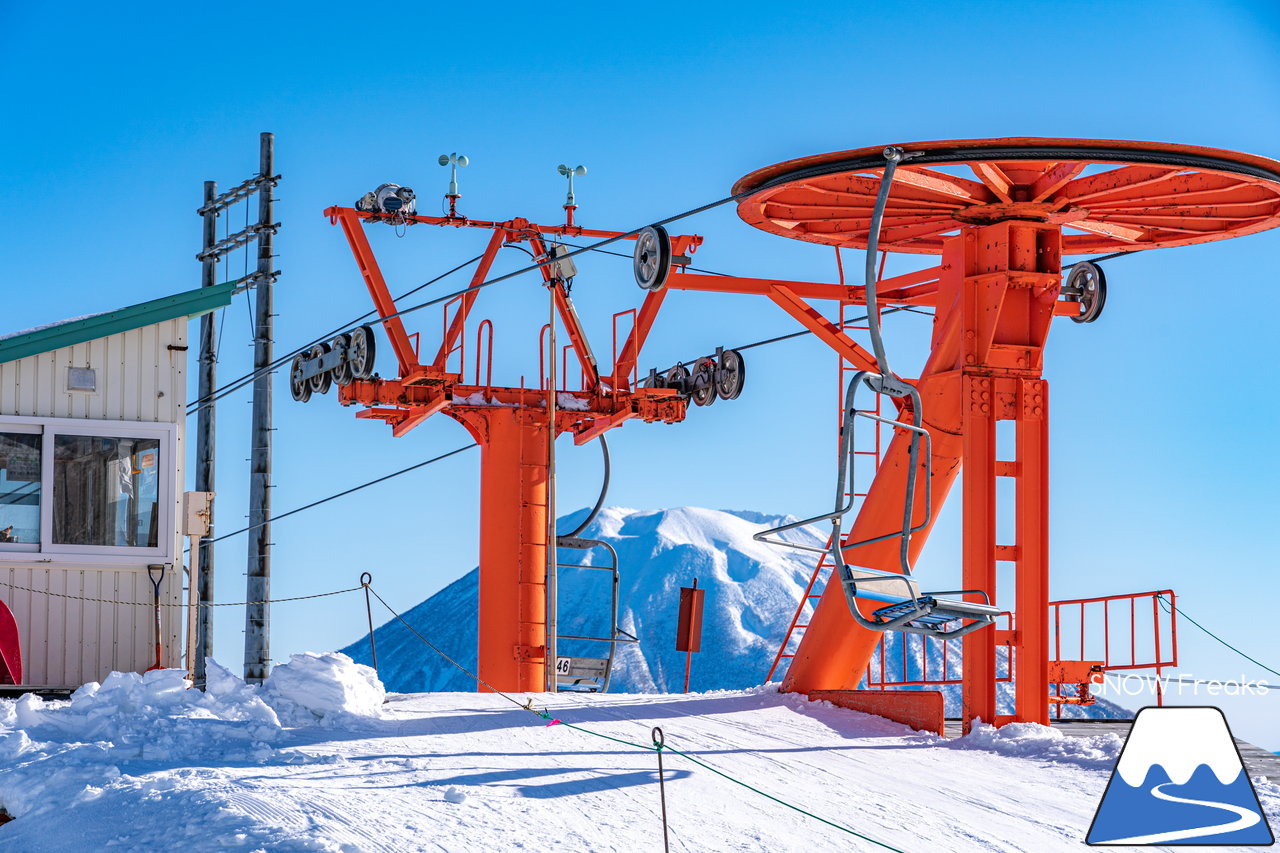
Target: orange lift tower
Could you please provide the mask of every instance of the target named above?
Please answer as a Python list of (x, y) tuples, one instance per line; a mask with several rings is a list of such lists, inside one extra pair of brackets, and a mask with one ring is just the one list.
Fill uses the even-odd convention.
[[(576, 272), (568, 249), (553, 242), (562, 237), (637, 239), (635, 234), (588, 229), (575, 225), (571, 183), (565, 225), (543, 226), (518, 218), (499, 222), (469, 219), (457, 212), (456, 167), (466, 165), (466, 158), (444, 155), (440, 164), (453, 166), (447, 216), (416, 216), (413, 190), (386, 183), (351, 207), (329, 207), (324, 213), (344, 231), (394, 353), (399, 371), (393, 380), (373, 375), (374, 337), (370, 326), (359, 327), (293, 360), (290, 389), (299, 401), (338, 385), (341, 404), (366, 406), (356, 416), (385, 421), (399, 437), (441, 411), (462, 423), (481, 447), (478, 674), (484, 683), (499, 690), (531, 692), (555, 689), (554, 660), (549, 659), (548, 601), (554, 601), (554, 574), (547, 571), (555, 560), (549, 489), (552, 456), (550, 431), (571, 433), (580, 445), (631, 419), (673, 423), (685, 418), (688, 398), (677, 389), (637, 387), (636, 361), (666, 292), (650, 291), (639, 309), (614, 315), (614, 358), (611, 373), (601, 372), (565, 284)], [(443, 339), (429, 362), (420, 360), (417, 334), (408, 334), (401, 316), (422, 306), (398, 307), (385, 282), (363, 227), (377, 223), (485, 229), (492, 233), (468, 288), (444, 304)], [(474, 382), (465, 382), (465, 326), (501, 246), (526, 243), (555, 308), (542, 332), (544, 377), (539, 388), (493, 386), (491, 381), (493, 325), (484, 319), (475, 330)], [(687, 265), (701, 237), (679, 236), (670, 239), (676, 256), (644, 256), (651, 269), (659, 261)], [(565, 360), (571, 348), (583, 375), (580, 388), (570, 390), (556, 382), (555, 353)], [(555, 314), (571, 342), (562, 350), (555, 349)], [(585, 169), (561, 167), (561, 175), (585, 174)], [(619, 328), (632, 325), (619, 349)]]
[[(1054, 316), (1085, 322), (1096, 319), (1105, 299), (1105, 280), (1095, 263), (1077, 262), (1063, 282), (1062, 255), (1108, 254), (1209, 242), (1280, 226), (1280, 163), (1265, 158), (1203, 147), (1106, 140), (1010, 138), (914, 143), (813, 156), (760, 169), (742, 178), (732, 190), (741, 219), (770, 233), (835, 247), (868, 249), (866, 286), (822, 283), (702, 275), (676, 270), (665, 279), (670, 289), (760, 294), (766, 296), (839, 353), (859, 373), (859, 380), (896, 404), (892, 439), (848, 534), (840, 537), (840, 508), (823, 518), (836, 519), (834, 558), (848, 580), (831, 575), (782, 684), (785, 691), (854, 690), (884, 629), (963, 636), (963, 715), (967, 729), (973, 720), (1048, 722), (1049, 389), (1042, 375), (1044, 345)], [(920, 377), (906, 382), (888, 371), (879, 340), (871, 353), (810, 304), (815, 300), (866, 306), (874, 329), (882, 305), (934, 307), (931, 350)], [(949, 593), (890, 592), (874, 582), (910, 569), (956, 477), (963, 470), (963, 590)], [(938, 265), (876, 282), (876, 239), (882, 251), (939, 255)], [(1014, 542), (996, 539), (996, 482), (1002, 476), (1016, 483)], [(1011, 648), (1016, 704), (1013, 716), (996, 714), (997, 646)], [(1012, 458), (996, 458), (996, 423), (1014, 421), (1016, 450)], [(997, 565), (1013, 567), (1013, 601), (996, 601)], [(993, 612), (1013, 612), (1012, 630), (995, 630)], [(845, 399), (845, 429), (867, 414)]]

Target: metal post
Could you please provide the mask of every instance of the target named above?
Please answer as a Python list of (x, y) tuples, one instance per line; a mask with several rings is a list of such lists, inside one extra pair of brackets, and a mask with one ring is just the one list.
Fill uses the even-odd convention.
[(665, 799), (665, 784), (662, 753), (665, 743), (664, 733), (660, 727), (653, 727), (651, 735), (658, 760), (658, 777), (660, 793), (661, 813), (663, 827), (664, 851), (669, 852), (669, 841), (667, 815)]
[[(195, 670), (198, 655), (197, 626), (198, 613), (201, 609), (198, 604), (199, 600), (199, 593), (196, 579), (200, 577), (200, 553), (202, 549), (197, 544), (198, 537), (188, 535), (187, 540), (190, 554), (189, 561), (190, 570), (188, 580), (186, 666), (188, 677), (196, 684)], [(199, 657), (202, 662), (200, 667), (203, 678), (203, 657)], [(208, 610), (213, 608), (202, 608)]]
[(555, 295), (560, 283), (554, 278), (550, 283), (549, 371), (547, 405), (548, 416), (547, 479), (546, 553), (547, 557), (546, 582), (546, 636), (545, 667), (546, 691), (557, 692), (557, 641), (557, 564), (555, 480), (556, 401), (556, 385), (557, 381), (556, 362), (557, 347), (555, 331), (556, 321)]
[[(215, 427), (216, 405), (211, 399), (216, 384), (217, 332), (214, 312), (203, 314), (200, 320), (200, 339), (196, 452), (195, 491), (215, 492)], [(214, 560), (212, 514), (211, 507), (209, 532), (200, 539), (192, 556), (193, 573), (189, 583), (197, 593), (199, 601), (207, 604), (213, 601)], [(197, 619), (197, 636), (191, 669), (196, 687), (203, 687), (205, 680), (205, 658), (213, 655), (213, 607), (200, 607)], [(217, 194), (217, 182), (207, 180), (204, 184), (203, 251), (207, 253), (216, 242), (217, 212), (208, 208)], [(202, 261), (201, 287), (210, 287), (216, 284), (217, 256), (208, 256)]]
[(364, 590), (366, 601), (366, 608), (368, 623), (372, 665), (376, 673), (378, 669), (375, 632), (371, 612), (370, 586), (372, 581), (372, 575), (368, 572), (363, 572), (360, 577), (360, 583)]
[[(691, 667), (691, 658), (693, 651), (693, 644), (691, 641), (686, 650), (686, 664), (683, 691), (686, 695), (689, 691), (689, 686)], [(698, 581), (696, 577), (693, 580), (693, 589), (698, 590)], [(697, 606), (695, 601), (693, 607)]]
[(258, 256), (255, 309), (254, 362), (255, 375), (252, 404), (249, 533), (246, 599), (250, 603), (246, 609), (244, 660), (244, 678), (249, 683), (261, 683), (266, 677), (270, 659), (269, 627), (270, 621), (270, 539), (271, 435), (272, 426), (271, 373), (273, 334), (273, 235), (270, 228), (274, 218), (274, 135), (265, 132), (260, 135), (259, 208)]

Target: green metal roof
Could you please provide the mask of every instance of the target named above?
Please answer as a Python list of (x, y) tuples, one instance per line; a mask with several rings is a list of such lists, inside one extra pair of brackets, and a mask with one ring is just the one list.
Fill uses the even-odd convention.
[(7, 362), (185, 316), (195, 317), (228, 305), (234, 292), (234, 282), (208, 286), (107, 312), (58, 322), (28, 330), (0, 336), (0, 363)]

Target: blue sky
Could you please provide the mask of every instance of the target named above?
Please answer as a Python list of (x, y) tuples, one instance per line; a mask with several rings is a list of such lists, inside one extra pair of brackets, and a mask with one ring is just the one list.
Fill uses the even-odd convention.
[[(280, 193), (278, 347), (287, 350), (369, 309), (344, 240), (320, 215), (386, 180), (412, 185), (429, 211), (448, 183), (436, 155), (458, 150), (473, 161), (460, 175), (464, 210), (474, 217), (556, 219), (564, 190), (557, 162), (589, 166), (577, 187), (582, 224), (625, 230), (724, 195), (738, 176), (774, 161), (818, 152), (909, 140), (1021, 135), (1163, 140), (1280, 156), (1280, 15), (1270, 3), (986, 3), (907, 5), (652, 4), (636, 7), (411, 7), (227, 3), (199, 17), (177, 4), (0, 5), (0, 68), (7, 90), (0, 108), (0, 271), (6, 296), (3, 330), (137, 302), (197, 285), (201, 181), (230, 185), (255, 169), (258, 131), (276, 132)], [(1059, 323), (1050, 339), (1046, 375), (1053, 385), (1053, 595), (1063, 598), (1173, 586), (1189, 612), (1259, 656), (1276, 649), (1273, 632), (1251, 603), (1277, 590), (1274, 540), (1277, 405), (1270, 391), (1278, 232), (1112, 261), (1108, 313), (1092, 327)], [(611, 435), (616, 460), (612, 503), (640, 507), (697, 505), (805, 514), (826, 504), (832, 475), (834, 358), (814, 341), (800, 340), (749, 353), (750, 382), (741, 400), (695, 411), (681, 426), (631, 424)], [(474, 451), (276, 525), (273, 591), (282, 596), (347, 586), (366, 568), (389, 600), (412, 605), (475, 564), (477, 458)], [(440, 416), (402, 440), (325, 398), (297, 406), (277, 380), (276, 512), (469, 442), (461, 427)], [(641, 364), (648, 367), (794, 329), (788, 319), (761, 299), (683, 294), (670, 298)], [(759, 233), (723, 207), (682, 224), (707, 238), (698, 262), (726, 272), (831, 280), (831, 252)], [(419, 230), (372, 235), (393, 289), (406, 289), (481, 251), (485, 234)], [(533, 368), (543, 299), (531, 280), (487, 292), (479, 307), (497, 322), (497, 376), (513, 382)], [(354, 596), (275, 608), (273, 655), (345, 645), (364, 629)], [(243, 523), (248, 394), (229, 397), (220, 410), (219, 526), (228, 531)], [(601, 350), (608, 347), (608, 315), (640, 302), (624, 260), (584, 259), (575, 295)], [(559, 503), (566, 509), (589, 504), (599, 483), (598, 453), (563, 444)], [(1185, 627), (1181, 634), (1184, 669), (1208, 677), (1264, 676)], [(1280, 749), (1276, 694), (1224, 706), (1253, 738)], [(958, 520), (947, 513), (920, 567), (946, 583), (958, 578)], [(240, 376), (249, 366), (247, 310), (239, 303), (226, 313), (222, 377)], [(893, 320), (888, 341), (901, 372), (916, 370), (928, 335), (927, 319)], [(218, 545), (218, 598), (241, 597), (246, 543), (240, 537)], [(242, 617), (219, 611), (219, 656), (239, 665)], [(415, 320), (428, 338), (441, 322), (433, 314)], [(499, 268), (516, 269), (525, 256), (511, 251)]]

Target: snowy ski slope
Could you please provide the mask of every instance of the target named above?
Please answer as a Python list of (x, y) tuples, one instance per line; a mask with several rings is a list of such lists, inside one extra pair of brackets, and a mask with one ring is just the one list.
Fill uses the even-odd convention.
[[(0, 851), (342, 851), (649, 851), (661, 849), (655, 754), (595, 735), (648, 744), (651, 726), (662, 725), (668, 744), (774, 796), (903, 851), (1078, 851), (1121, 745), (1115, 734), (1074, 739), (1035, 725), (1016, 725), (946, 741), (876, 718), (764, 689), (691, 695), (536, 696), (534, 707), (586, 731), (550, 724), (497, 694), (391, 695), (386, 703), (369, 669), (330, 654), (297, 656), (257, 689), (221, 671), (208, 694), (185, 690), (176, 671), (119, 676), (84, 689), (70, 702), (0, 701), (0, 805), (17, 818), (0, 829)], [(674, 851), (871, 851), (884, 849), (780, 805), (681, 758), (667, 755), (667, 805)], [(1254, 780), (1273, 823), (1280, 814), (1280, 785)]]

